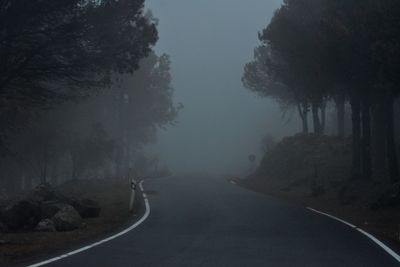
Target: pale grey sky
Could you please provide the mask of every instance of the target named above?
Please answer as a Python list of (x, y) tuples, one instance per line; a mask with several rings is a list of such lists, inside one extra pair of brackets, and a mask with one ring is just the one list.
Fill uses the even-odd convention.
[(157, 53), (167, 53), (171, 56), (173, 81), (175, 89), (175, 101), (183, 103), (185, 107), (179, 117), (179, 124), (165, 132), (160, 132), (158, 144), (152, 147), (173, 170), (214, 171), (233, 173), (248, 164), (247, 158), (250, 153), (259, 153), (259, 145), (261, 137), (268, 132), (278, 136), (285, 132), (292, 133), (299, 126), (295, 123), (286, 124), (277, 105), (266, 99), (259, 99), (241, 85), (241, 80), (244, 64), (252, 59), (254, 48), (258, 45), (257, 32), (263, 29), (269, 22), (273, 13), (280, 5), (281, 1), (277, 0), (147, 0), (147, 7), (152, 9), (154, 16), (160, 19), (159, 32), (160, 39), (156, 47)]

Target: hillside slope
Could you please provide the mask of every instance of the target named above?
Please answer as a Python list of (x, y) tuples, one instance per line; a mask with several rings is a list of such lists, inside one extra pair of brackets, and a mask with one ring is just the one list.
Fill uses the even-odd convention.
[(384, 235), (398, 241), (400, 240), (400, 202), (399, 185), (390, 183), (388, 177), (375, 177), (370, 180), (351, 180), (351, 140), (325, 136), (312, 135), (298, 135), (285, 138), (266, 153), (257, 170), (252, 174), (239, 182), (244, 186), (252, 190), (272, 195), (289, 200), (297, 204), (308, 206), (334, 214), (370, 231)]

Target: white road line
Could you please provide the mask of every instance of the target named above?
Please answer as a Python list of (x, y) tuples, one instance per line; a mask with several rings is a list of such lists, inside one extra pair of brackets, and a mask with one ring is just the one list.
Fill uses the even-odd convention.
[(358, 228), (354, 225), (341, 219), (329, 214), (316, 210), (310, 207), (307, 207), (307, 209), (322, 215), (326, 216), (330, 218), (338, 221), (349, 226), (349, 227), (357, 229), (355, 228)]
[(389, 254), (399, 262), (400, 262), (400, 256), (395, 252), (379, 240), (372, 235), (365, 231), (359, 228), (357, 228), (357, 230), (366, 236), (377, 244), (382, 248)]
[(131, 231), (137, 227), (145, 221), (148, 217), (150, 213), (150, 205), (147, 197), (145, 193), (144, 192), (143, 183), (143, 179), (139, 184), (140, 189), (142, 193), (145, 203), (145, 207), (146, 209), (144, 214), (143, 217), (128, 228), (114, 235), (92, 244), (73, 251), (67, 253), (47, 260), (32, 265), (26, 266), (29, 267), (37, 267), (45, 265), (65, 258), (74, 255), (92, 248), (112, 240), (121, 236)]
[(234, 185), (238, 185), (237, 184), (235, 181), (231, 180), (230, 179), (230, 183)]
[(396, 260), (400, 263), (400, 255), (395, 252), (390, 248), (378, 239), (369, 233), (348, 222), (345, 221), (332, 215), (316, 210), (310, 207), (307, 207), (307, 209), (319, 214), (326, 216), (342, 223), (347, 225), (356, 230), (362, 234), (367, 237), (379, 246), (384, 250)]

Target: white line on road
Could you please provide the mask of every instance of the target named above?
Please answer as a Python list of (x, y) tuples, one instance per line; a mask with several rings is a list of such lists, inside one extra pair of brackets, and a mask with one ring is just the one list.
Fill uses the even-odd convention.
[(144, 214), (142, 218), (141, 218), (131, 226), (128, 228), (114, 235), (92, 244), (73, 251), (67, 253), (35, 264), (27, 266), (28, 267), (37, 267), (45, 265), (65, 258), (74, 255), (92, 248), (112, 240), (121, 236), (129, 232), (137, 227), (145, 221), (148, 217), (150, 213), (150, 207), (148, 199), (145, 193), (144, 192), (143, 183), (143, 179), (139, 184), (140, 189), (142, 193), (145, 203), (145, 207), (146, 209)]
[(338, 221), (349, 226), (349, 227), (357, 229), (355, 228), (358, 228), (354, 225), (341, 219), (329, 214), (316, 210), (310, 207), (307, 207), (307, 209), (322, 215), (326, 216), (330, 218)]
[(237, 184), (234, 180), (230, 180), (230, 183), (234, 185), (238, 185)]
[(316, 210), (310, 207), (307, 207), (307, 209), (319, 214), (323, 215), (340, 222), (347, 225), (361, 233), (365, 236), (367, 237), (383, 249), (396, 260), (400, 263), (400, 255), (399, 255), (386, 245), (375, 237), (369, 233), (348, 222), (345, 221), (332, 215)]
[(372, 235), (365, 231), (359, 228), (357, 228), (357, 230), (366, 236), (377, 244), (382, 248), (394, 258), (399, 262), (400, 262), (400, 256), (395, 252), (379, 240)]

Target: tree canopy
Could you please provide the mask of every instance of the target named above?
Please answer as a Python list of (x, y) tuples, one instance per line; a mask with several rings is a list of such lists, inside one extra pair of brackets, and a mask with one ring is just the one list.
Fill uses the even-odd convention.
[[(352, 109), (353, 163), (353, 177), (371, 177), (371, 114), (378, 116), (386, 123), (377, 130), (387, 141), (387, 155), (391, 177), (394, 182), (398, 180), (397, 156), (394, 148), (393, 104), (399, 92), (398, 79), (399, 57), (399, 23), (398, 16), (400, 9), (399, 1), (389, 0), (370, 0), (366, 1), (346, 0), (285, 0), (282, 5), (275, 13), (269, 25), (259, 33), (260, 46), (255, 50), (254, 61), (247, 64), (244, 69), (243, 84), (248, 88), (260, 95), (272, 98), (297, 108), (303, 123), (303, 133), (309, 132), (307, 122), (309, 107), (311, 108), (315, 134), (324, 134), (325, 122), (325, 109), (328, 101), (334, 101), (338, 111), (338, 135), (344, 138), (344, 114), (345, 102), (349, 101)], [(387, 110), (375, 115), (382, 109)]]
[(106, 0), (102, 1), (86, 0), (62, 0), (58, 1), (44, 0), (25, 1), (19, 0), (1, 0), (0, 5), (0, 96), (1, 105), (0, 112), (3, 136), (5, 130), (12, 128), (22, 120), (36, 108), (49, 108), (56, 104), (67, 100), (80, 99), (92, 93), (94, 89), (110, 86), (112, 73), (131, 73), (138, 68), (139, 60), (148, 55), (157, 40), (157, 32), (155, 24), (143, 15), (144, 0)]

